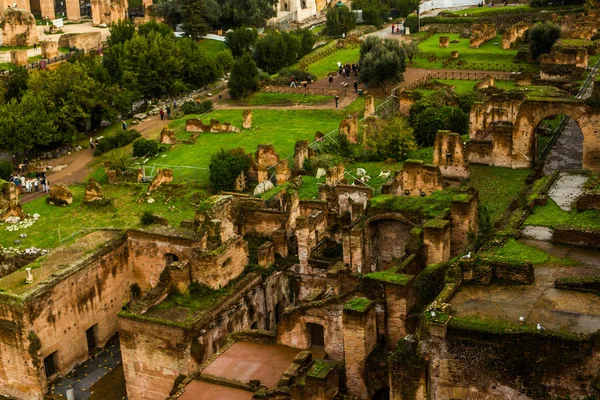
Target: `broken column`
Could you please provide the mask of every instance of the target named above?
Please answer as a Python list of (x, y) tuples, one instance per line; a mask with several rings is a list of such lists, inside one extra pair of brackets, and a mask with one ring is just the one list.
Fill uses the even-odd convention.
[(309, 148), (307, 140), (301, 140), (296, 142), (294, 149), (294, 170), (302, 170), (305, 160), (309, 158)]
[(365, 97), (364, 112), (364, 117), (365, 119), (375, 114), (375, 105), (373, 96), (369, 95)]
[(252, 127), (252, 110), (250, 109), (245, 109), (243, 112), (243, 122), (242, 127), (245, 129), (251, 129)]
[(424, 240), (424, 244), (427, 252), (426, 257), (426, 261), (427, 265), (435, 264), (444, 262), (450, 260), (451, 234), (451, 225), (448, 220), (434, 219), (430, 219), (423, 224)]
[(449, 36), (440, 36), (439, 39), (439, 47), (441, 48), (445, 48), (449, 47)]
[(42, 19), (51, 20), (55, 19), (55, 12), (54, 1), (52, 0), (40, 0), (40, 10), (42, 18)]
[(105, 199), (104, 198), (100, 184), (93, 178), (90, 178), (86, 186), (86, 190), (84, 196), (83, 203), (92, 203), (98, 201)]
[(450, 212), (452, 226), (451, 233), (451, 254), (457, 254), (469, 244), (469, 235), (477, 235), (478, 231), (478, 194), (476, 191), (472, 194), (460, 194), (454, 197), (451, 204), (451, 214)]
[(42, 41), (41, 44), (41, 50), (42, 58), (47, 59), (54, 58), (58, 56), (58, 42), (54, 41)]
[(446, 177), (463, 179), (469, 177), (468, 166), (465, 158), (463, 142), (458, 134), (447, 130), (440, 130), (436, 135), (433, 154), (433, 164), (439, 166), (442, 176)]
[(355, 112), (349, 116), (341, 121), (339, 128), (339, 134), (346, 136), (349, 142), (354, 144), (358, 143), (358, 114), (359, 113)]
[(155, 177), (152, 181), (148, 189), (149, 192), (154, 190), (158, 188), (160, 186), (165, 183), (168, 183), (173, 181), (173, 174), (171, 169), (159, 169), (156, 176)]
[(18, 66), (23, 66), (28, 64), (28, 57), (27, 50), (13, 50), (10, 52), (11, 60), (11, 64)]
[(80, 5), (79, 0), (65, 0), (66, 6), (66, 10), (67, 20), (71, 22), (80, 22), (81, 18), (80, 9)]

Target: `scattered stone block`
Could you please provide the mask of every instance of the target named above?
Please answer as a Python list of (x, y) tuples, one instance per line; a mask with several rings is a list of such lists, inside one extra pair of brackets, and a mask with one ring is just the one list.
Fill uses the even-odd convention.
[(441, 48), (445, 48), (449, 47), (449, 36), (440, 36), (439, 39), (439, 47)]
[(11, 60), (11, 64), (18, 66), (23, 66), (28, 64), (28, 57), (27, 50), (13, 50), (11, 51), (10, 52)]
[(73, 200), (73, 196), (71, 192), (66, 185), (62, 184), (63, 183), (59, 183), (51, 186), (48, 196), (46, 200), (49, 204), (60, 206), (64, 206), (72, 204)]
[(170, 169), (159, 169), (156, 176), (155, 177), (152, 181), (149, 187), (148, 191), (150, 192), (156, 189), (160, 186), (165, 183), (168, 183), (173, 181), (173, 177), (172, 170)]
[(41, 44), (41, 48), (42, 58), (47, 59), (49, 59), (54, 58), (58, 56), (58, 42), (54, 41), (42, 41)]
[(242, 125), (243, 129), (251, 129), (252, 127), (252, 110), (248, 109), (245, 109), (243, 112), (243, 123)]
[(86, 184), (86, 189), (83, 200), (84, 203), (92, 203), (98, 201), (105, 199), (104, 198), (100, 184), (93, 178), (90, 178), (87, 185)]
[(28, 10), (13, 8), (7, 8), (4, 12), (4, 18), (0, 24), (0, 28), (2, 31), (2, 46), (30, 46), (39, 41), (37, 33), (35, 17)]

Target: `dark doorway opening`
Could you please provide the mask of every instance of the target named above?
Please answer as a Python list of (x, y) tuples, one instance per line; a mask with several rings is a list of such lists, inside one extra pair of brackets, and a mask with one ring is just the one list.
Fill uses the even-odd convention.
[(282, 302), (278, 302), (275, 307), (275, 321), (277, 325), (280, 322), (282, 313), (283, 313), (283, 307), (284, 309)]
[(54, 352), (48, 356), (44, 359), (44, 366), (47, 378), (51, 377), (53, 375), (57, 372), (55, 362), (56, 352)]
[(257, 330), (258, 328), (258, 323), (256, 320), (253, 324), (252, 322), (251, 329), (253, 330)]
[(310, 344), (316, 346), (320, 346), (324, 347), (325, 345), (324, 334), (324, 329), (322, 325), (309, 323), (307, 325), (310, 337)]
[(96, 332), (97, 324), (86, 330), (86, 336), (88, 348), (89, 353), (90, 352), (97, 348), (96, 339)]
[(383, 388), (377, 391), (372, 398), (372, 400), (390, 400), (390, 391), (389, 387), (385, 387), (387, 388)]
[(173, 263), (179, 261), (179, 258), (175, 255), (171, 253), (166, 253), (164, 256), (165, 266), (167, 267), (169, 266)]

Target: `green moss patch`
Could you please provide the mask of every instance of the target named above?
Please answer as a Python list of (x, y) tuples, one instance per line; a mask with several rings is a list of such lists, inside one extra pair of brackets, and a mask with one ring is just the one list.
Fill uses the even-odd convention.
[(369, 308), (372, 303), (372, 301), (366, 298), (362, 297), (358, 297), (358, 298), (351, 299), (350, 301), (346, 302), (344, 306), (344, 310), (349, 311), (361, 313), (363, 313)]
[(421, 214), (423, 218), (435, 218), (446, 210), (450, 208), (453, 197), (457, 194), (456, 189), (445, 189), (447, 190), (437, 191), (428, 196), (421, 197), (417, 196), (400, 196), (382, 195), (374, 197), (369, 201), (372, 211), (408, 211), (417, 212)]
[(589, 210), (578, 212), (574, 210), (570, 211), (562, 210), (550, 197), (544, 206), (536, 206), (531, 215), (525, 220), (525, 225), (544, 226), (551, 228), (563, 227), (567, 227), (589, 229), (600, 229), (600, 210)]
[(403, 286), (407, 285), (411, 282), (414, 277), (411, 275), (402, 274), (391, 271), (378, 271), (365, 275), (365, 278)]
[(307, 373), (307, 376), (312, 378), (319, 379), (323, 379), (335, 368), (332, 364), (322, 360), (316, 359), (311, 368)]
[(540, 264), (549, 264), (572, 265), (576, 264), (576, 262), (569, 258), (559, 258), (551, 255), (541, 250), (531, 246), (526, 245), (512, 238), (510, 238), (503, 246), (498, 249), (496, 249), (486, 255), (486, 258), (492, 260), (518, 263), (528, 261), (535, 265)]

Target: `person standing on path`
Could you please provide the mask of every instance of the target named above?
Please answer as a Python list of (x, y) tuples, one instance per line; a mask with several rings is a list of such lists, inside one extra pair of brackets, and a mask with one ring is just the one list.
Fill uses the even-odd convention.
[(290, 88), (292, 87), (296, 88), (295, 76), (292, 76), (290, 79)]
[(34, 182), (35, 192), (39, 192), (39, 179), (36, 179)]
[(122, 128), (123, 130), (127, 130), (127, 124), (125, 120), (122, 120)]
[(329, 80), (329, 88), (332, 88), (333, 80), (334, 80), (332, 75), (329, 75), (328, 82)]
[(161, 108), (159, 112), (160, 116), (160, 119), (163, 120), (164, 120), (164, 110)]
[(355, 93), (358, 93), (358, 84), (356, 80), (355, 80), (353, 84), (354, 89)]
[(166, 108), (167, 118), (170, 119), (171, 117), (171, 109), (167, 104)]
[(395, 32), (395, 26), (393, 23), (391, 27), (392, 34), (396, 33)]
[(339, 95), (336, 95), (335, 97), (335, 101), (336, 109), (338, 108), (339, 104)]
[(90, 143), (90, 147), (93, 152), (94, 149), (93, 138), (94, 137), (90, 136), (89, 143)]

